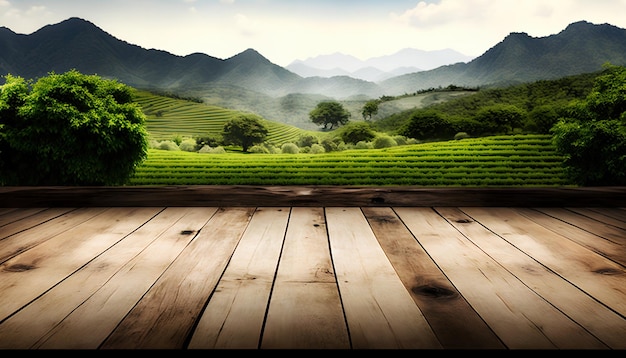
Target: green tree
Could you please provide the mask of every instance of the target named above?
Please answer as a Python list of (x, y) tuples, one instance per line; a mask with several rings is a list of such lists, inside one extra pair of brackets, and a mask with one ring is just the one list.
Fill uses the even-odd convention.
[(94, 75), (84, 75), (73, 69), (63, 74), (50, 73), (34, 82), (9, 75), (5, 76), (5, 83), (0, 89), (0, 185), (116, 185), (126, 183), (137, 167), (147, 156), (148, 141), (145, 126), (145, 116), (138, 105), (132, 100), (132, 88), (112, 80), (106, 80)]
[[(313, 123), (319, 125), (323, 125), (324, 129), (331, 129), (335, 126), (344, 125), (348, 123), (351, 115), (338, 101), (325, 101), (320, 103), (308, 114)], [(331, 128), (327, 128), (329, 124)]]
[(342, 140), (346, 143), (350, 143), (355, 144), (361, 141), (371, 141), (376, 136), (376, 132), (372, 129), (369, 123), (361, 122), (353, 122), (346, 125), (343, 129), (343, 131), (340, 136)]
[(262, 118), (253, 114), (239, 114), (225, 123), (224, 125), (222, 134), (224, 142), (228, 144), (241, 145), (243, 152), (247, 152), (250, 147), (256, 144), (262, 144), (268, 133), (268, 130), (262, 121)]
[(607, 66), (605, 73), (598, 77), (592, 90), (584, 101), (576, 101), (568, 109), (568, 115), (560, 119), (552, 129), (553, 139), (558, 152), (564, 156), (564, 165), (568, 176), (578, 185), (587, 186), (626, 185), (626, 67)]
[(456, 131), (452, 124), (438, 112), (432, 110), (416, 111), (411, 117), (408, 123), (400, 129), (400, 134), (410, 138), (413, 138), (421, 140), (432, 139), (446, 139), (452, 137)]
[(482, 124), (485, 131), (492, 134), (507, 134), (512, 132), (516, 128), (521, 128), (525, 116), (524, 112), (514, 105), (502, 104), (495, 104), (497, 105), (488, 106), (480, 109), (476, 115), (476, 121)]
[(362, 115), (365, 121), (366, 120), (371, 120), (372, 116), (377, 114), (379, 109), (379, 100), (371, 100), (367, 102), (366, 102), (362, 110)]

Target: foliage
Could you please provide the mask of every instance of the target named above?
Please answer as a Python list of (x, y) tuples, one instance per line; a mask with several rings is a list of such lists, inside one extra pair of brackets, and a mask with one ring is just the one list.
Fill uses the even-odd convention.
[(525, 114), (520, 109), (513, 105), (507, 104), (495, 104), (497, 105), (488, 106), (481, 108), (476, 115), (476, 121), (482, 124), (483, 126), (481, 133), (496, 134), (511, 134), (515, 128), (521, 128)]
[(380, 100), (370, 100), (365, 103), (362, 110), (362, 115), (364, 120), (371, 120), (372, 116), (377, 114), (378, 113)]
[(430, 139), (449, 139), (454, 134), (455, 130), (451, 123), (438, 112), (430, 110), (432, 111), (423, 111), (415, 112), (408, 123), (400, 130), (400, 134), (404, 136), (421, 140)]
[(598, 77), (592, 90), (585, 100), (574, 103), (568, 108), (568, 115), (559, 120), (552, 130), (555, 144), (559, 153), (563, 154), (566, 173), (577, 185), (588, 186), (626, 185), (626, 67), (609, 66), (603, 75)]
[(220, 146), (223, 142), (223, 138), (221, 133), (208, 133), (208, 134), (195, 137), (196, 145), (197, 147), (202, 148), (203, 146), (216, 147)]
[(350, 143), (355, 144), (360, 141), (369, 141), (375, 138), (376, 134), (369, 124), (364, 122), (351, 122), (344, 127), (340, 137), (345, 143)]
[(297, 154), (300, 152), (300, 148), (294, 143), (284, 143), (281, 147), (281, 153), (288, 154)]
[(308, 151), (312, 154), (318, 154), (325, 153), (325, 150), (323, 146), (319, 144), (315, 143), (310, 146), (310, 151)]
[(6, 76), (6, 82), (0, 89), (0, 185), (113, 185), (126, 183), (137, 167), (147, 156), (148, 142), (144, 115), (140, 108), (132, 99), (132, 89), (116, 81), (103, 79), (95, 75), (84, 75), (73, 69), (63, 74), (50, 73), (33, 83), (20, 77)]
[(303, 147), (310, 147), (314, 144), (319, 144), (319, 139), (317, 136), (310, 134), (302, 134), (298, 139), (296, 143), (298, 146)]
[(386, 148), (396, 146), (398, 145), (396, 141), (390, 136), (386, 135), (382, 135), (375, 138), (373, 142), (373, 147), (377, 149)]
[(223, 135), (224, 142), (228, 144), (240, 145), (243, 151), (247, 152), (249, 148), (253, 145), (262, 143), (268, 134), (268, 128), (263, 124), (262, 120), (259, 116), (252, 114), (239, 114), (224, 124)]
[[(542, 116), (539, 111), (544, 111), (548, 108), (555, 112), (558, 118), (562, 112), (562, 108), (567, 107), (571, 101), (583, 99), (590, 93), (595, 79), (600, 73), (589, 73), (552, 80), (542, 80), (529, 83), (497, 88), (483, 88), (478, 91), (441, 102), (437, 102), (423, 107), (399, 112), (374, 122), (374, 128), (380, 130), (391, 133), (395, 130), (400, 131), (406, 128), (414, 115), (424, 112), (435, 112), (454, 129), (453, 133), (460, 132), (465, 132), (473, 136), (479, 136), (490, 135), (487, 131), (491, 126), (484, 127), (477, 119), (479, 110), (497, 105), (512, 105), (521, 111), (523, 115), (523, 130), (527, 133), (547, 134), (552, 125), (557, 120), (553, 117), (546, 118)], [(423, 138), (430, 140), (437, 138)]]
[(172, 140), (166, 140), (159, 142), (159, 143), (157, 148), (161, 150), (176, 151), (180, 150), (179, 146)]
[[(336, 101), (324, 101), (317, 104), (317, 106), (308, 114), (313, 124), (322, 125), (324, 129), (331, 129), (335, 126), (344, 125), (348, 123), (351, 116), (350, 112), (345, 109), (342, 104)], [(331, 128), (327, 128), (329, 124)]]

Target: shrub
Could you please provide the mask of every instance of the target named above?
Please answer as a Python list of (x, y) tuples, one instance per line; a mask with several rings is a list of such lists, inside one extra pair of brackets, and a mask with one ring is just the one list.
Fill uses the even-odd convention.
[(390, 147), (397, 146), (397, 142), (392, 138), (390, 136), (384, 135), (378, 137), (374, 139), (373, 146), (377, 149), (386, 148)]
[(319, 144), (312, 144), (309, 151), (312, 154), (318, 154), (325, 153), (325, 150), (323, 146)]
[(187, 139), (182, 140), (180, 144), (179, 145), (179, 149), (183, 151), (194, 152), (196, 151), (197, 147), (197, 143), (195, 139), (189, 138), (185, 138)]
[(287, 154), (298, 154), (299, 152), (299, 148), (296, 144), (292, 143), (286, 143), (281, 146), (281, 152)]
[(103, 79), (95, 75), (83, 75), (74, 69), (63, 74), (52, 73), (37, 80), (34, 84), (20, 77), (6, 76), (5, 84), (0, 87), (0, 185), (113, 185), (126, 183), (134, 173), (137, 166), (147, 157), (148, 135), (145, 126), (145, 116), (137, 103), (133, 102), (132, 89), (116, 81)]
[(163, 150), (173, 151), (177, 151), (180, 150), (180, 149), (176, 143), (174, 141), (170, 140), (164, 140), (159, 143), (158, 149)]

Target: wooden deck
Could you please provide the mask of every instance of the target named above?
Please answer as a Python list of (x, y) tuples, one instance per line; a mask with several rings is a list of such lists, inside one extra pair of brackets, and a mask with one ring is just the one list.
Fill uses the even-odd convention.
[(57, 206), (105, 197), (100, 190), (92, 192), (91, 199), (79, 199), (87, 194), (56, 196), (50, 187), (39, 201), (25, 192), (42, 193), (41, 189), (0, 189), (0, 341), (1, 349), (498, 349), (626, 349), (626, 208), (620, 202), (625, 190), (615, 188), (569, 202), (571, 206), (553, 205), (544, 196), (541, 205), (477, 205), (459, 198), (447, 197), (443, 191), (438, 202), (420, 192), (425, 201), (402, 202), (391, 206), (393, 194), (370, 193), (343, 205), (320, 205), (318, 200), (298, 201), (304, 205), (272, 205), (286, 202), (264, 196), (232, 203), (231, 199), (183, 199), (170, 205), (152, 205), (168, 195), (141, 203), (109, 197), (83, 206)]

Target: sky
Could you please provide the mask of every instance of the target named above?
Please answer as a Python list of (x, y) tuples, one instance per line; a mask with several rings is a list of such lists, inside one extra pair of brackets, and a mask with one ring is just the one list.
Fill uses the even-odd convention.
[(58, 23), (71, 17), (77, 17), (87, 20), (117, 38), (147, 49), (160, 49), (182, 57), (197, 52), (223, 59), (227, 59), (251, 47), (275, 64), (286, 66), (294, 61), (336, 53), (351, 55), (362, 60), (396, 53), (405, 47), (428, 51), (452, 49), (468, 56), (476, 57), (481, 55), (513, 32), (524, 32), (533, 37), (543, 37), (556, 34), (564, 29), (571, 23), (583, 20), (596, 24), (608, 23), (626, 29), (626, 0), (358, 0), (99, 0), (95, 1), (75, 0), (0, 0), (0, 25), (20, 34), (30, 34), (47, 25)]

